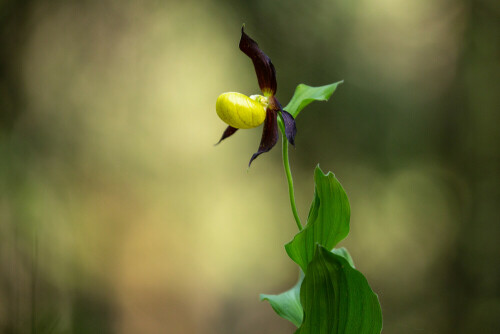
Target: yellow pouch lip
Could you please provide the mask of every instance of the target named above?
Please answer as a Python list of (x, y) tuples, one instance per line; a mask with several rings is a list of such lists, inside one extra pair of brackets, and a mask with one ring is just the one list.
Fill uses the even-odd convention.
[(216, 111), (221, 120), (232, 127), (240, 129), (247, 129), (254, 128), (260, 125), (264, 122), (266, 115), (265, 98), (258, 95), (253, 95), (252, 98), (240, 93), (234, 92), (227, 92), (222, 94), (217, 98), (216, 107)]

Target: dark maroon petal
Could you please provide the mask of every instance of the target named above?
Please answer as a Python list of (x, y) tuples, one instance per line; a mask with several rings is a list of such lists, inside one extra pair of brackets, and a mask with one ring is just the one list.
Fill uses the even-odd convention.
[(278, 132), (277, 117), (277, 113), (273, 110), (266, 108), (266, 118), (264, 122), (263, 132), (262, 135), (261, 140), (258, 151), (252, 156), (249, 163), (249, 167), (254, 159), (255, 159), (261, 154), (267, 152), (272, 149), (278, 140)]
[(282, 118), (285, 128), (285, 133), (288, 140), (290, 144), (294, 145), (294, 139), (297, 131), (295, 121), (291, 114), (283, 110), (280, 103), (275, 96), (271, 96), (268, 100), (268, 108), (275, 111), (277, 113), (281, 113)]
[(244, 52), (249, 57), (250, 57), (254, 65), (258, 80), (259, 86), (263, 94), (267, 96), (275, 95), (277, 86), (275, 69), (269, 57), (260, 50), (257, 43), (244, 32), (244, 27), (242, 27), (242, 33), (239, 45), (240, 50)]
[(217, 145), (223, 140), (229, 137), (235, 133), (238, 129), (230, 126), (228, 126), (224, 132), (220, 140), (214, 145)]
[(294, 145), (294, 139), (297, 132), (296, 125), (295, 121), (292, 115), (286, 111), (282, 109), (281, 110), (281, 114), (284, 122), (285, 128), (285, 133), (287, 138), (290, 143), (290, 144)]

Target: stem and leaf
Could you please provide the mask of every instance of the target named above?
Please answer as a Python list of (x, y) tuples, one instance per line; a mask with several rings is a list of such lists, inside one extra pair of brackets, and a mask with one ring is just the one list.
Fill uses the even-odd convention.
[[(382, 314), (377, 295), (372, 291), (365, 277), (355, 268), (351, 257), (345, 248), (333, 248), (349, 234), (350, 207), (348, 199), (343, 187), (332, 172), (325, 173), (317, 166), (314, 174), (315, 192), (305, 227), (301, 223), (295, 202), (294, 189), (288, 154), (288, 145), (282, 120), (278, 119), (279, 127), (282, 133), (283, 162), (287, 181), (292, 212), (299, 231), (285, 247), (287, 255), (300, 266), (300, 276), (296, 285), (289, 290), (277, 295), (262, 294), (260, 298), (269, 302), (278, 315), (292, 322), (298, 328), (295, 334), (379, 334), (382, 329)], [(341, 82), (319, 87), (312, 87), (302, 84), (297, 87), (294, 96), (285, 108), (295, 119), (302, 109), (313, 101), (327, 101)]]

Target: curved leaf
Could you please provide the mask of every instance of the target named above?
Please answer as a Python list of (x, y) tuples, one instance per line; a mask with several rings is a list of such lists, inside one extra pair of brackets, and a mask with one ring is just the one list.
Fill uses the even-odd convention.
[(355, 266), (352, 258), (350, 254), (347, 250), (346, 248), (342, 247), (340, 248), (336, 248), (332, 250), (332, 253), (341, 256), (345, 259), (346, 259), (349, 264), (354, 268), (355, 268)]
[(263, 301), (265, 300), (269, 302), (271, 306), (277, 314), (281, 317), (290, 321), (298, 328), (302, 323), (303, 315), (303, 310), (302, 306), (300, 302), (300, 290), (302, 282), (304, 278), (303, 272), (301, 270), (299, 279), (297, 283), (291, 289), (280, 294), (276, 295), (260, 294), (260, 300)]
[(313, 257), (316, 244), (319, 244), (330, 250), (334, 248), (336, 244), (346, 237), (349, 231), (350, 208), (347, 196), (344, 190), (339, 182), (331, 172), (325, 175), (317, 165), (315, 172), (315, 192), (306, 227), (294, 237), (292, 241), (285, 245), (286, 250), (291, 259), (299, 265), (307, 275), (307, 266)]
[(315, 101), (327, 101), (331, 96), (336, 89), (338, 85), (342, 84), (343, 80), (335, 83), (323, 86), (318, 87), (314, 87), (303, 84), (299, 84), (296, 88), (295, 92), (292, 98), (288, 104), (284, 109), (294, 117), (292, 118), (296, 118), (302, 109), (312, 102)]
[(348, 261), (343, 257), (330, 252), (322, 246), (317, 245), (315, 255), (308, 267), (308, 271), (302, 284), (300, 295), (301, 303), (304, 308), (304, 316), (302, 325), (295, 334), (380, 334), (382, 327), (382, 314), (377, 295), (371, 290), (365, 277), (358, 271), (349, 265)]

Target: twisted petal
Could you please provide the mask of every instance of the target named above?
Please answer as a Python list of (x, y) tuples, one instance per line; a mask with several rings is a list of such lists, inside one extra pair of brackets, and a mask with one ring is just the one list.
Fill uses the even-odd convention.
[(240, 50), (250, 57), (254, 65), (257, 76), (260, 89), (265, 96), (273, 96), (276, 92), (277, 86), (275, 69), (269, 57), (265, 53), (260, 50), (257, 43), (244, 32), (244, 27), (242, 27), (242, 33), (239, 45)]
[(288, 140), (290, 144), (294, 145), (294, 140), (297, 130), (295, 121), (292, 115), (283, 109), (277, 98), (273, 96), (269, 98), (269, 108), (276, 112), (281, 114), (285, 128), (285, 133)]
[(290, 143), (290, 144), (294, 145), (294, 139), (297, 132), (296, 125), (295, 121), (292, 115), (286, 111), (282, 109), (281, 110), (281, 114), (284, 122), (285, 128), (285, 133), (287, 138)]
[(261, 154), (267, 152), (272, 149), (278, 140), (277, 112), (268, 108), (266, 110), (266, 118), (264, 122), (263, 132), (262, 135), (261, 140), (258, 151), (252, 156), (250, 160), (249, 165), (250, 166), (253, 160), (257, 158)]
[(220, 140), (214, 145), (218, 145), (220, 142), (234, 134), (238, 129), (230, 126), (228, 126), (224, 132)]

